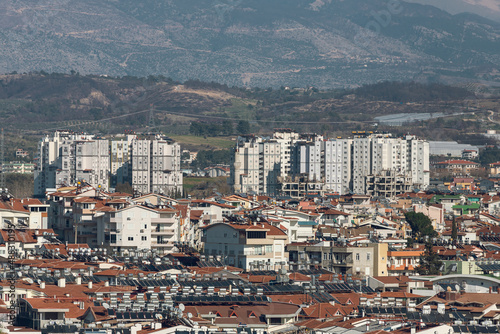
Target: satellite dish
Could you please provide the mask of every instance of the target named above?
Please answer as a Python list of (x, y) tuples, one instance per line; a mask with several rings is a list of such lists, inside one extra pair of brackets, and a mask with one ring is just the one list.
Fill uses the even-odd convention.
[(185, 309), (185, 305), (181, 303), (178, 307), (181, 312), (183, 312)]
[(26, 278), (26, 282), (30, 283), (28, 284), (32, 284), (35, 282), (30, 278)]
[(102, 305), (105, 309), (109, 309), (110, 307), (111, 306), (107, 303), (103, 303)]
[(188, 313), (187, 315), (188, 319), (191, 319), (193, 317), (192, 313)]

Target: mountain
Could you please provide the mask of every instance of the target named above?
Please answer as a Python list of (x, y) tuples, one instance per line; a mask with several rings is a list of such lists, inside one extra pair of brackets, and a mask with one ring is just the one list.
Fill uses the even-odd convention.
[(446, 11), (452, 14), (467, 13), (471, 13), (486, 17), (486, 18), (500, 22), (500, 3), (496, 0), (441, 0), (437, 1), (429, 0), (406, 0), (409, 2), (430, 5), (437, 7)]
[(347, 87), (386, 80), (443, 81), (449, 83), (481, 82), (494, 84), (500, 80), (498, 69), (500, 62), (499, 46), (500, 24), (474, 14), (451, 14), (431, 6), (396, 1), (368, 0), (143, 0), (38, 0), (3, 0), (0, 18), (0, 73), (37, 71), (90, 73), (117, 76), (163, 75), (181, 81), (192, 78), (241, 86), (277, 87), (284, 86)]

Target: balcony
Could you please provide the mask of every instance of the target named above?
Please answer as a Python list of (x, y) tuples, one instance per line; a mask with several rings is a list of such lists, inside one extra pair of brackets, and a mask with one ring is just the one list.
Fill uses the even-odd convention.
[(151, 246), (156, 247), (172, 247), (174, 246), (174, 242), (172, 241), (159, 241), (161, 242), (156, 241), (152, 241), (151, 244)]
[(155, 229), (151, 231), (151, 235), (167, 235), (171, 236), (175, 235), (175, 230), (171, 229), (165, 229), (161, 230), (157, 229)]

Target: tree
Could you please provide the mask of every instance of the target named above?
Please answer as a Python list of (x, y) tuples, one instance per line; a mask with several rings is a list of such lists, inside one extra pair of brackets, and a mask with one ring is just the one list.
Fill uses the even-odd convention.
[(421, 238), (425, 236), (432, 237), (437, 236), (437, 232), (433, 229), (432, 223), (428, 216), (422, 213), (408, 212), (404, 214), (406, 221), (410, 224), (414, 237)]
[(7, 188), (14, 197), (19, 198), (32, 197), (33, 195), (34, 183), (33, 174), (28, 174), (10, 173), (5, 175), (6, 183)]
[(250, 125), (248, 121), (242, 120), (238, 122), (236, 130), (237, 130), (238, 134), (249, 134), (250, 132)]
[(406, 239), (407, 243), (407, 247), (409, 248), (413, 248), (414, 246), (414, 242), (413, 238), (409, 237)]
[(442, 266), (442, 262), (439, 257), (437, 253), (433, 250), (433, 246), (431, 242), (426, 242), (424, 253), (420, 257), (420, 261), (419, 265), (414, 270), (421, 275), (439, 275), (441, 266)]
[(125, 183), (118, 183), (115, 188), (116, 192), (118, 192), (130, 194), (134, 194), (134, 192), (132, 186), (127, 182)]
[(457, 240), (457, 225), (456, 220), (454, 215), (453, 214), (452, 225), (452, 230), (451, 237), (453, 242), (455, 243)]
[(226, 120), (224, 120), (222, 124), (222, 130), (223, 134), (227, 136), (232, 134), (233, 132), (233, 125), (232, 121)]

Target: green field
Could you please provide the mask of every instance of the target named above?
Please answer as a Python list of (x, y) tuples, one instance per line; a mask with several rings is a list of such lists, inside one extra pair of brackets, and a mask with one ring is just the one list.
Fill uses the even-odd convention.
[(205, 183), (209, 183), (211, 184), (216, 188), (218, 188), (217, 185), (223, 185), (227, 184), (227, 177), (210, 178), (208, 177), (184, 177), (183, 180), (183, 186), (184, 192), (185, 194), (189, 193), (197, 186)]
[(226, 107), (225, 110), (231, 117), (235, 117), (248, 120), (255, 119), (255, 109), (256, 111), (255, 105), (257, 101), (249, 99), (231, 98), (231, 107)]
[(197, 136), (183, 135), (172, 135), (168, 137), (173, 139), (182, 145), (187, 145), (195, 148), (202, 149), (208, 149), (206, 148), (215, 149), (225, 149), (230, 148), (234, 146), (234, 142), (228, 137), (208, 137), (206, 138)]

